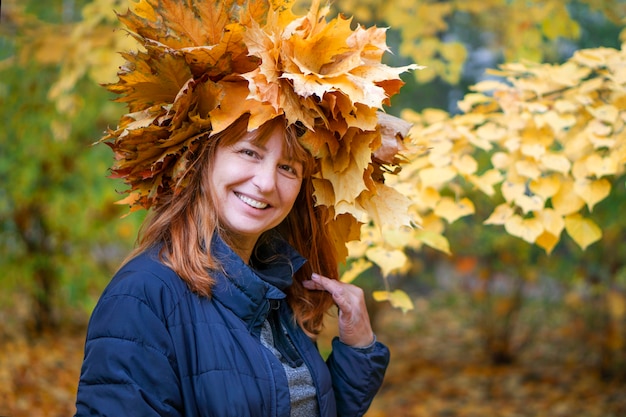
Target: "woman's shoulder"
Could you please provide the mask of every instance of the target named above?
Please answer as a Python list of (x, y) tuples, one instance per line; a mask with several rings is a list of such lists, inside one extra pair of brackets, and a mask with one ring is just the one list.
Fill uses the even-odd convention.
[(122, 303), (124, 299), (126, 303), (144, 303), (154, 311), (161, 310), (161, 314), (167, 315), (190, 291), (186, 284), (173, 270), (163, 263), (159, 257), (158, 249), (150, 249), (138, 255), (129, 261), (119, 269), (105, 289), (101, 297), (101, 302), (110, 299), (117, 299)]

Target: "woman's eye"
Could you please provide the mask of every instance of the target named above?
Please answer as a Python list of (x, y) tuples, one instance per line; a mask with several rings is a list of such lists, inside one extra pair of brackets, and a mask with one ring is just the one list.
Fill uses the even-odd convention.
[(255, 151), (245, 148), (243, 149), (242, 149), (238, 152), (240, 153), (247, 156), (252, 157), (256, 157), (257, 153)]
[(299, 175), (299, 171), (293, 166), (285, 164), (281, 165), (278, 167), (283, 170), (291, 176), (296, 177), (300, 176)]

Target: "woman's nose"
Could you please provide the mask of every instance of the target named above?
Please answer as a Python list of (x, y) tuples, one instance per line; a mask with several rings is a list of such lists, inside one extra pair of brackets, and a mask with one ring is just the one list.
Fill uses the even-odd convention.
[(258, 165), (253, 176), (252, 181), (255, 186), (259, 191), (263, 192), (267, 192), (271, 191), (275, 188), (276, 184), (276, 177), (277, 173), (274, 165), (269, 163), (263, 163)]

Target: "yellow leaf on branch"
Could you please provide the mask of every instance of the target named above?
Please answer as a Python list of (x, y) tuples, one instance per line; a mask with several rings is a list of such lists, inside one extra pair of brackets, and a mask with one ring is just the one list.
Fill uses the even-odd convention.
[(412, 301), (406, 292), (398, 289), (391, 292), (389, 291), (374, 291), (372, 295), (375, 301), (389, 301), (394, 308), (399, 308), (405, 313), (409, 311), (414, 309), (414, 305)]
[(495, 194), (494, 186), (502, 181), (503, 177), (499, 170), (491, 169), (484, 172), (481, 176), (471, 175), (468, 178), (470, 182), (484, 193), (489, 196), (491, 196)]
[(428, 230), (420, 230), (415, 233), (415, 238), (422, 243), (432, 248), (440, 251), (446, 254), (451, 255), (449, 241), (442, 234), (438, 233)]
[(546, 231), (545, 231), (539, 236), (538, 236), (535, 242), (536, 245), (544, 249), (548, 255), (550, 254), (560, 239), (560, 237)]
[(445, 219), (451, 224), (460, 218), (474, 213), (475, 209), (474, 204), (467, 198), (463, 198), (459, 200), (456, 200), (450, 197), (444, 197), (443, 196), (433, 211), (436, 215)]
[(588, 107), (587, 109), (591, 115), (600, 121), (610, 125), (614, 124), (618, 119), (619, 115), (619, 111), (615, 106), (606, 104), (595, 107)]
[(484, 224), (491, 225), (504, 225), (510, 217), (511, 217), (515, 214), (515, 210), (507, 203), (502, 203), (496, 207), (489, 217), (484, 221)]
[(341, 276), (341, 281), (345, 283), (351, 283), (360, 275), (366, 270), (370, 268), (373, 264), (365, 259), (364, 258), (360, 258), (353, 261), (350, 265), (349, 269), (344, 272)]
[(527, 178), (532, 179), (536, 179), (541, 175), (541, 171), (538, 165), (535, 161), (525, 159), (517, 161), (514, 165), (517, 173)]
[(503, 182), (501, 187), (501, 191), (503, 196), (507, 202), (513, 202), (519, 197), (525, 194), (526, 187), (524, 182), (508, 180)]
[(574, 191), (574, 185), (572, 180), (564, 180), (561, 184), (559, 190), (552, 198), (552, 206), (557, 213), (563, 216), (578, 212), (585, 204), (585, 201)]
[(422, 183), (422, 187), (429, 187), (438, 188), (452, 180), (457, 174), (453, 168), (447, 167), (435, 168), (437, 167), (431, 167), (421, 170), (419, 173), (419, 177)]
[(593, 211), (594, 206), (599, 202), (605, 199), (610, 194), (611, 188), (611, 184), (607, 179), (603, 178), (596, 180), (591, 180), (586, 178), (584, 179), (580, 179), (575, 182), (574, 187), (575, 192), (584, 200), (588, 207), (589, 211)]
[(550, 208), (546, 208), (537, 213), (537, 217), (543, 225), (545, 230), (554, 236), (559, 237), (561, 233), (565, 226), (564, 222), (563, 217)]
[(596, 242), (602, 237), (602, 231), (593, 220), (584, 217), (578, 213), (576, 213), (565, 217), (565, 228), (569, 236), (584, 250), (590, 245)]
[(379, 266), (384, 277), (386, 277), (392, 273), (400, 272), (407, 268), (409, 264), (409, 260), (402, 250), (395, 249), (389, 250), (382, 247), (372, 247), (366, 251), (366, 258), (378, 266)]
[(544, 231), (544, 227), (540, 220), (536, 218), (523, 218), (518, 215), (513, 215), (506, 220), (504, 225), (507, 232), (512, 235), (521, 238), (529, 243), (534, 243), (537, 239)]
[(571, 163), (568, 158), (564, 155), (552, 153), (547, 153), (541, 157), (541, 163), (542, 167), (546, 169), (564, 174), (568, 173), (571, 167)]
[(623, 169), (617, 159), (611, 155), (607, 156), (602, 156), (596, 153), (593, 153), (587, 157), (586, 162), (586, 166), (590, 173), (598, 178), (606, 176), (614, 175), (618, 173), (618, 169)]
[(560, 187), (560, 180), (558, 175), (550, 175), (548, 176), (543, 176), (534, 180), (529, 183), (529, 189), (535, 194), (540, 196), (544, 199), (550, 198), (557, 193)]
[(521, 208), (524, 214), (526, 214), (539, 211), (543, 209), (545, 204), (545, 200), (538, 195), (530, 195), (522, 194), (516, 198), (514, 202), (517, 206)]

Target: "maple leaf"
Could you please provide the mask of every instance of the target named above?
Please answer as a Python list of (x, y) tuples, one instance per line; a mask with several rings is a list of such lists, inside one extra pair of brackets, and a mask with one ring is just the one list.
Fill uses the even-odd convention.
[(412, 225), (412, 220), (409, 209), (413, 202), (393, 188), (389, 187), (384, 184), (377, 184), (375, 192), (369, 195), (365, 198), (359, 198), (360, 205), (365, 208), (376, 225), (388, 225), (396, 227)]

